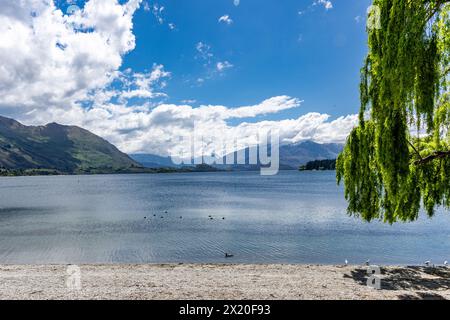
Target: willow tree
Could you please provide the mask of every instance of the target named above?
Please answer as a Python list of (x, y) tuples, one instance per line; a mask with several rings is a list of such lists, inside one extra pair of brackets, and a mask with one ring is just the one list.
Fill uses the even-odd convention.
[(368, 53), (362, 72), (360, 89), (361, 107), (358, 126), (349, 135), (346, 145), (337, 162), (337, 175), (338, 183), (344, 182), (349, 214), (358, 216), (367, 221), (378, 219), (391, 223), (398, 221), (412, 221), (417, 219), (422, 205), (429, 216), (433, 216), (437, 207), (450, 208), (450, 89), (450, 0), (374, 0), (369, 15), (371, 23), (368, 27)]

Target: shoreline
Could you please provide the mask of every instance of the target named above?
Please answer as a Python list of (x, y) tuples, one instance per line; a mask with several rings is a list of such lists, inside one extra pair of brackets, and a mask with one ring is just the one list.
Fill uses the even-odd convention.
[(0, 171), (0, 177), (40, 177), (63, 176), (96, 176), (123, 175), (144, 175), (165, 174), (188, 173), (208, 173), (231, 172), (224, 170), (216, 170), (204, 171), (186, 168), (187, 169), (167, 168), (143, 168), (142, 170), (128, 171), (113, 171), (109, 172), (105, 171), (91, 172), (70, 172), (48, 171), (42, 171), (42, 172), (30, 170), (23, 173)]
[[(45, 299), (100, 299), (189, 300), (303, 300), (328, 299), (332, 300), (415, 299), (450, 299), (450, 268), (441, 266), (433, 267), (409, 266), (382, 266), (380, 278), (381, 282), (381, 291), (367, 286), (367, 266), (308, 265), (276, 264), (91, 264), (75, 266), (63, 265), (10, 265), (2, 264), (0, 268), (0, 299)], [(66, 286), (68, 282), (74, 280), (79, 279), (80, 290)], [(76, 275), (80, 270), (80, 278)]]
[[(91, 176), (101, 176), (124, 175), (163, 175), (199, 173), (244, 173), (248, 172), (250, 173), (259, 172), (259, 170), (212, 170), (208, 171), (194, 170), (181, 170), (174, 168), (166, 168), (158, 169), (148, 168), (147, 167), (148, 171), (136, 172), (113, 172), (105, 173), (107, 172), (91, 173), (63, 173), (41, 174), (24, 174), (20, 175), (12, 174), (2, 174), (0, 171), (0, 178), (28, 177), (68, 177)], [(334, 170), (310, 170), (284, 169), (279, 172), (323, 172), (336, 171)]]

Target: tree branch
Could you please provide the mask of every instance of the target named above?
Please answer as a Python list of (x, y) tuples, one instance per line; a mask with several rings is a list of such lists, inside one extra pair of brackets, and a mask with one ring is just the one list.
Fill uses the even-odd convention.
[(414, 162), (414, 164), (419, 165), (423, 165), (428, 163), (436, 159), (441, 159), (446, 157), (450, 157), (450, 151), (435, 151), (434, 153), (424, 158), (422, 158)]
[[(431, 13), (430, 11), (429, 15), (426, 20), (428, 21), (433, 18), (433, 17), (436, 13), (440, 11), (440, 10), (445, 4), (450, 2), (449, 0), (437, 0), (434, 8), (431, 8)], [(428, 3), (432, 1), (426, 0), (425, 3)]]
[(422, 160), (423, 160), (422, 156), (420, 154), (413, 144), (408, 140), (409, 145), (410, 145), (420, 158)]

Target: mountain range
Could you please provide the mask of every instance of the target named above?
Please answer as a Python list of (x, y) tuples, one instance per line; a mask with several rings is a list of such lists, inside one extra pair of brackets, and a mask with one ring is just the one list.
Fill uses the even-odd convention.
[[(317, 160), (336, 159), (339, 154), (343, 149), (343, 145), (334, 143), (328, 144), (321, 144), (310, 141), (305, 141), (294, 144), (282, 145), (280, 148), (280, 169), (287, 170), (297, 169), (301, 166), (311, 161)], [(152, 154), (131, 154), (130, 156), (137, 162), (148, 168), (179, 167), (181, 167), (173, 163), (170, 157), (164, 157)], [(249, 165), (249, 151), (245, 150), (245, 165), (217, 165), (213, 164), (214, 167), (224, 170), (258, 170), (261, 165)]]

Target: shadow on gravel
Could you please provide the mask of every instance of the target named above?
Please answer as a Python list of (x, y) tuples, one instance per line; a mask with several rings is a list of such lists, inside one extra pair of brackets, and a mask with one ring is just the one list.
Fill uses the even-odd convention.
[[(450, 290), (450, 268), (442, 267), (430, 267), (408, 266), (410, 267), (386, 269), (381, 267), (381, 289), (395, 291), (399, 290), (412, 291), (433, 291)], [(424, 292), (414, 292), (414, 294), (403, 294), (398, 296), (399, 299), (416, 300), (441, 299), (445, 299), (444, 297), (436, 293)], [(351, 278), (360, 285), (366, 286), (368, 277), (366, 268), (357, 268), (349, 274), (345, 274), (344, 277)]]
[(432, 293), (423, 292), (419, 292), (415, 295), (406, 294), (400, 295), (397, 297), (401, 300), (446, 300), (445, 297), (442, 296), (438, 294)]

